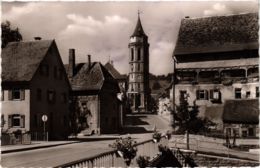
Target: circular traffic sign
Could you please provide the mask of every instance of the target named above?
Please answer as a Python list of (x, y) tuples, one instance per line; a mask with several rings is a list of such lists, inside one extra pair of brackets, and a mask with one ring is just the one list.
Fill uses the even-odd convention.
[(42, 117), (42, 121), (45, 122), (46, 122), (48, 118), (47, 115), (43, 115)]

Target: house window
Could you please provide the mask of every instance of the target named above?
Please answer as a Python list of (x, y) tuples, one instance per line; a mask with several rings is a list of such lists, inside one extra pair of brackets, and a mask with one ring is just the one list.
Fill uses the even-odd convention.
[(54, 66), (54, 78), (56, 79), (58, 75), (57, 66)]
[(25, 90), (17, 89), (12, 89), (14, 90), (9, 90), (9, 94), (8, 92), (9, 96), (8, 95), (9, 99), (10, 100), (24, 100), (25, 98)]
[(25, 117), (24, 115), (16, 114), (12, 114), (14, 115), (9, 115), (8, 118), (8, 126), (11, 127), (17, 127), (24, 128), (25, 122)]
[(235, 98), (237, 99), (241, 99), (241, 88), (235, 88)]
[(49, 74), (49, 66), (46, 64), (42, 64), (40, 67), (40, 74), (44, 76), (48, 76)]
[(247, 91), (246, 94), (246, 98), (250, 98), (250, 91)]
[(217, 100), (221, 99), (220, 98), (220, 91), (216, 89), (214, 90), (210, 90), (210, 99)]
[(182, 90), (181, 89), (180, 94), (181, 99), (186, 99), (187, 97), (187, 91), (186, 90)]
[(40, 101), (42, 98), (42, 90), (38, 88), (37, 91), (37, 96), (36, 96), (38, 101)]
[(208, 98), (208, 91), (206, 90), (197, 90), (197, 99), (200, 100), (207, 100)]
[(137, 53), (137, 60), (140, 61), (141, 59), (141, 50), (142, 49), (138, 48)]
[(1, 125), (0, 123), (1, 127), (2, 128), (3, 128), (5, 124), (4, 115), (2, 113), (1, 118)]
[(256, 87), (256, 98), (260, 97), (259, 96), (259, 87)]
[(135, 49), (131, 48), (131, 61), (134, 61), (134, 50)]
[(51, 103), (54, 103), (55, 101), (55, 91), (52, 90), (48, 90), (47, 93), (47, 101)]

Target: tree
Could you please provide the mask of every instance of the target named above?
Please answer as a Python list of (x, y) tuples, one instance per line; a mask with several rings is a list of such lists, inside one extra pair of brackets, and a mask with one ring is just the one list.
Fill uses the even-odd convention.
[(16, 29), (12, 29), (11, 27), (11, 23), (8, 21), (4, 21), (6, 22), (1, 23), (2, 35), (2, 43), (1, 48), (5, 48), (8, 43), (11, 42), (18, 41), (22, 41), (22, 36), (19, 31), (18, 26)]
[(199, 112), (197, 104), (196, 106), (196, 101), (193, 102), (193, 106), (189, 106), (188, 101), (188, 95), (184, 95), (180, 96), (180, 105), (176, 107), (176, 112), (174, 115), (175, 119), (179, 122), (178, 127), (179, 125), (178, 132), (184, 133), (185, 131), (187, 135), (187, 149), (189, 149), (189, 133), (195, 133), (195, 134), (201, 131), (205, 131), (206, 127), (206, 120), (204, 119), (198, 118), (198, 114)]

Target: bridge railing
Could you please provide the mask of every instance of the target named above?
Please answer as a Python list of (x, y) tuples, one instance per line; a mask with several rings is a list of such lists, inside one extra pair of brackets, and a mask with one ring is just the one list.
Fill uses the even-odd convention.
[[(90, 168), (97, 167), (128, 167), (122, 157), (118, 156), (117, 151), (118, 150), (109, 150), (111, 151), (104, 152), (94, 156), (78, 160), (72, 162), (57, 166), (58, 167), (69, 167), (73, 168), (86, 167)], [(137, 156), (147, 156), (151, 158), (151, 159), (155, 157), (156, 157), (159, 152), (158, 147), (158, 145), (168, 146), (168, 140), (166, 137), (162, 137), (160, 141), (161, 142), (156, 143), (151, 139), (135, 144), (137, 151), (136, 157), (132, 160), (130, 165), (128, 166), (131, 167), (136, 167), (138, 166), (136, 160)]]

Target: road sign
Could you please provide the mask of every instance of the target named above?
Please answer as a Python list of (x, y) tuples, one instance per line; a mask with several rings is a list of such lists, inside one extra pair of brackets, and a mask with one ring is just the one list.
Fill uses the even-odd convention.
[(42, 121), (45, 122), (46, 122), (48, 118), (47, 115), (43, 115), (42, 117)]

